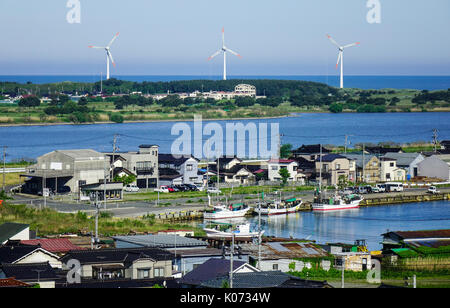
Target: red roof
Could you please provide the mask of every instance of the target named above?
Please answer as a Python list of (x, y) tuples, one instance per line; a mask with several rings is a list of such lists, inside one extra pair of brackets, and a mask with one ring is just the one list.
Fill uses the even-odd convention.
[(0, 279), (0, 288), (5, 287), (29, 287), (30, 285), (26, 283), (19, 281), (13, 278), (9, 278), (7, 279)]
[(288, 164), (295, 162), (294, 160), (285, 159), (281, 159), (277, 160), (278, 159), (273, 159), (269, 161), (269, 163), (273, 163)]
[(27, 240), (21, 241), (22, 244), (27, 245), (39, 245), (44, 249), (52, 253), (65, 253), (74, 250), (84, 250), (84, 249), (71, 243), (69, 239), (63, 238), (59, 238), (55, 239), (45, 239)]

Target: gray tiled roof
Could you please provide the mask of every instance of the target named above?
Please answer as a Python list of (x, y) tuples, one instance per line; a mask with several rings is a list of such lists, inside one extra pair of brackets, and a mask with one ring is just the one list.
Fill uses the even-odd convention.
[(387, 154), (383, 156), (383, 157), (395, 159), (397, 160), (397, 166), (409, 166), (417, 157), (421, 155), (422, 154), (416, 153), (387, 153)]
[(177, 246), (178, 247), (196, 247), (207, 246), (207, 243), (199, 240), (176, 235), (140, 235), (136, 236), (116, 236), (112, 238), (116, 241), (120, 241), (144, 247), (154, 247), (165, 248)]
[(23, 231), (24, 230), (30, 226), (26, 224), (10, 223), (5, 223), (1, 225), (0, 226), (0, 244), (8, 240), (15, 235)]

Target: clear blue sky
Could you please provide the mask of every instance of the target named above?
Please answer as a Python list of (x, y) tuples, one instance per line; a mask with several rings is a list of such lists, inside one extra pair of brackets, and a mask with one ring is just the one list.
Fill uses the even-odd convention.
[(325, 38), (328, 32), (339, 42), (345, 44), (360, 41), (362, 45), (345, 51), (345, 74), (354, 75), (450, 75), (450, 0), (380, 0), (382, 7), (382, 24), (369, 24), (366, 20), (367, 11), (366, 0), (239, 0), (218, 1), (214, 0), (134, 0), (130, 1), (108, 0), (82, 0), (81, 24), (69, 24), (66, 20), (66, 0), (0, 0), (0, 75), (17, 74), (77, 74), (96, 75), (107, 70), (103, 51), (88, 49), (88, 45), (106, 45), (117, 31), (121, 34), (111, 49), (117, 65), (112, 74), (125, 75), (220, 75), (222, 71), (222, 59), (218, 58), (209, 63), (205, 60), (220, 47), (221, 28), (225, 26), (227, 46), (241, 54), (244, 58), (229, 57), (229, 75), (336, 75), (337, 49)]

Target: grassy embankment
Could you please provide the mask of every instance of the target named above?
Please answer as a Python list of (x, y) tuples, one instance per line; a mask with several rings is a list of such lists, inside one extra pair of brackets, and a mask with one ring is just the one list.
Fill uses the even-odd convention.
[[(0, 207), (0, 224), (7, 222), (12, 222), (30, 224), (31, 230), (38, 230), (38, 235), (41, 236), (71, 233), (77, 234), (90, 232), (95, 229), (95, 217), (91, 217), (84, 213), (70, 214), (60, 213), (51, 209), (47, 209), (39, 210), (28, 207), (25, 205), (14, 205), (4, 202)], [(136, 219), (120, 219), (112, 218), (110, 214), (106, 212), (102, 212), (99, 219), (99, 233), (103, 236), (109, 236), (121, 234), (128, 234), (131, 232), (154, 232), (162, 230), (175, 229), (185, 229), (194, 230), (197, 235), (203, 235), (203, 230), (188, 225), (176, 224), (165, 224), (157, 222), (153, 216), (146, 216)]]
[[(111, 116), (114, 114), (119, 114), (123, 117), (124, 122), (155, 121), (188, 120), (194, 119), (194, 115), (202, 115), (203, 119), (226, 119), (249, 118), (264, 118), (288, 116), (292, 113), (299, 112), (320, 112), (321, 108), (305, 107), (295, 107), (288, 103), (284, 103), (275, 108), (273, 107), (256, 105), (248, 107), (236, 107), (231, 110), (221, 108), (217, 106), (205, 107), (200, 108), (196, 106), (170, 107), (163, 107), (159, 105), (141, 106), (132, 105), (130, 106), (125, 106), (123, 110), (116, 110), (113, 102), (92, 102), (87, 105), (92, 111), (91, 113), (93, 121), (89, 123), (104, 123), (111, 122)], [(70, 115), (46, 115), (43, 110), (49, 106), (45, 103), (38, 107), (21, 108), (16, 104), (0, 104), (0, 125), (27, 124), (37, 124), (44, 123), (48, 124), (71, 123)]]
[[(223, 198), (232, 194), (232, 196), (241, 195), (247, 195), (246, 199), (249, 198), (256, 199), (258, 194), (261, 194), (264, 190), (266, 197), (270, 192), (280, 191), (288, 193), (300, 193), (306, 191), (310, 191), (314, 189), (314, 187), (306, 186), (297, 186), (299, 187), (289, 186), (284, 187), (276, 186), (249, 186), (247, 187), (225, 188), (221, 189), (222, 193), (219, 198)], [(194, 192), (161, 193), (159, 193), (159, 200), (171, 200), (184, 198), (191, 199), (189, 203), (206, 203), (208, 200), (206, 192), (201, 192), (198, 191)], [(158, 193), (154, 192), (143, 192), (141, 193), (125, 194), (124, 201), (154, 201), (158, 199)]]

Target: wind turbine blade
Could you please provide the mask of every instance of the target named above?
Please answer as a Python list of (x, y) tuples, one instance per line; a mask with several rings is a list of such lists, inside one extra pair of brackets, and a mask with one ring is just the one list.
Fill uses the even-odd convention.
[(107, 53), (109, 58), (111, 61), (114, 67), (116, 67), (116, 65), (112, 56), (111, 52), (109, 50)]
[(88, 48), (99, 49), (105, 49), (105, 47), (92, 46), (88, 46)]
[(356, 46), (360, 44), (360, 42), (358, 42), (344, 46), (343, 47), (343, 48), (347, 48)]
[(242, 58), (242, 56), (234, 51), (230, 49), (227, 48), (226, 50), (234, 55), (239, 57)]
[(222, 45), (224, 48), (225, 44), (225, 40), (224, 27), (222, 29), (222, 43), (223, 43)]
[(117, 33), (116, 34), (110, 42), (107, 47), (110, 47), (117, 38), (119, 34), (119, 32)]
[(328, 39), (335, 45), (339, 48), (342, 47), (329, 35), (327, 35)]
[(338, 69), (338, 66), (341, 60), (342, 54), (342, 52), (339, 52), (338, 58), (336, 66), (336, 69)]
[(208, 58), (208, 61), (211, 60), (221, 53), (221, 50), (218, 51), (212, 55), (212, 56)]

